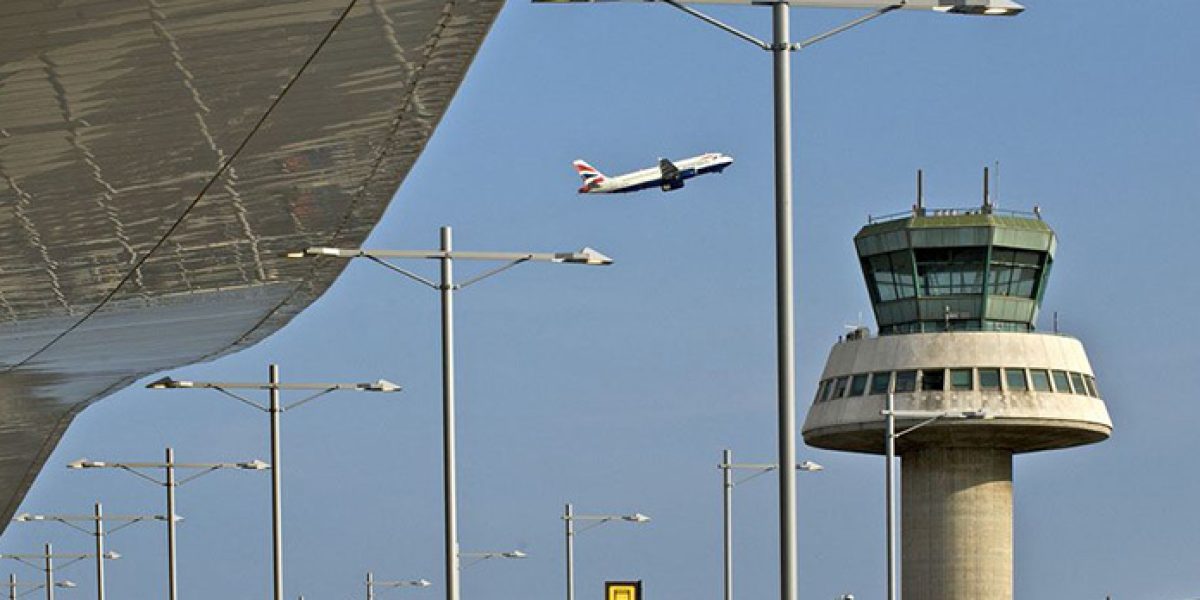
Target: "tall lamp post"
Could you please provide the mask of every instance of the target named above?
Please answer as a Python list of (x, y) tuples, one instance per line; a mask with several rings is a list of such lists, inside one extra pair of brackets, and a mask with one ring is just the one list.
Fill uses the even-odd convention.
[[(566, 582), (567, 600), (574, 600), (575, 596), (574, 575), (574, 539), (577, 534), (610, 522), (626, 522), (640, 524), (649, 523), (651, 518), (641, 513), (636, 513), (624, 515), (600, 514), (575, 514), (571, 503), (566, 503), (562, 518), (565, 524), (566, 568)], [(577, 531), (574, 526), (577, 521), (592, 523), (590, 525)]]
[[(903, 436), (939, 420), (987, 419), (990, 415), (984, 410), (940, 412), (936, 411), (897, 411), (894, 407), (894, 393), (887, 393), (885, 410), (879, 411), (885, 420), (885, 452), (886, 460), (885, 483), (886, 492), (887, 568), (887, 600), (896, 600), (896, 534), (895, 511), (895, 471), (896, 441)], [(897, 432), (896, 423), (898, 419), (917, 420), (917, 423)]]
[[(374, 250), (315, 247), (287, 253), (288, 258), (320, 257), (351, 258), (366, 258), (394, 272), (439, 292), (441, 303), (443, 422), (444, 566), (446, 581), (446, 600), (460, 600), (456, 473), (454, 336), (453, 331), (453, 293), (525, 262), (545, 262), (563, 264), (609, 265), (613, 260), (589, 247), (575, 252), (542, 253), (528, 252), (486, 252), (453, 250), (451, 227), (442, 227), (440, 231), (440, 248), (436, 250)], [(440, 282), (434, 282), (394, 263), (390, 259), (416, 259), (435, 260), (440, 263)], [(460, 282), (453, 280), (453, 265), (456, 260), (500, 262), (500, 266)]]
[[(73, 582), (66, 581), (56, 582), (54, 578), (55, 565), (53, 559), (69, 559), (57, 567), (61, 569), (88, 558), (96, 557), (96, 555), (87, 553), (54, 553), (51, 543), (45, 543), (43, 553), (26, 553), (0, 554), (0, 559), (10, 559), (27, 565), (44, 573), (44, 583), (37, 587), (46, 589), (46, 600), (53, 600), (55, 587), (70, 588), (76, 587)], [(119, 559), (121, 555), (111, 551), (99, 556), (103, 559), (112, 560)], [(10, 584), (15, 584), (15, 576), (10, 576)], [(42, 561), (40, 564), (32, 561)], [(14, 592), (10, 591), (10, 595)]]
[[(1024, 6), (1010, 0), (659, 0), (667, 4), (771, 53), (773, 58), (775, 177), (775, 228), (777, 384), (780, 554), (781, 574), (780, 594), (783, 600), (797, 599), (796, 574), (795, 455), (795, 394), (793, 270), (792, 149), (790, 54), (898, 9), (934, 11), (943, 13), (994, 16), (1012, 16), (1024, 11)], [(768, 43), (689, 7), (684, 4), (771, 5), (773, 40)], [(871, 9), (870, 13), (827, 31), (798, 42), (791, 42), (789, 36), (789, 6), (830, 8)], [(583, 3), (611, 1), (642, 2), (646, 0), (531, 0), (536, 3)]]
[[(280, 383), (278, 365), (270, 364), (268, 371), (268, 383), (209, 382), (181, 380), (165, 377), (146, 385), (150, 389), (212, 389), (268, 415), (269, 422), (272, 517), (273, 584), (274, 600), (283, 600), (282, 489), (282, 471), (280, 418), (281, 414), (332, 392), (342, 390), (381, 392), (400, 392), (402, 387), (383, 379), (370, 383)], [(233, 390), (264, 390), (269, 392), (269, 402), (265, 404), (254, 401), (239, 394)], [(306, 396), (286, 405), (281, 403), (280, 396), (284, 390), (313, 392)]]
[[(733, 517), (732, 513), (733, 491), (735, 486), (779, 468), (776, 464), (754, 463), (733, 463), (732, 450), (724, 449), (722, 455), (722, 462), (717, 466), (722, 472), (723, 493), (724, 587), (724, 600), (733, 600)], [(822, 465), (807, 460), (796, 464), (796, 470), (806, 472), (818, 472), (824, 469)], [(734, 480), (734, 471), (750, 471), (753, 473), (738, 482)]]
[[(15, 574), (10, 574), (8, 582), (8, 600), (16, 600), (20, 596), (28, 594), (45, 587), (45, 583), (30, 583), (18, 582), (17, 578)], [(77, 587), (75, 583), (69, 580), (62, 580), (55, 582), (54, 587), (69, 589)], [(19, 595), (17, 592), (23, 587), (27, 590)]]
[(429, 587), (432, 583), (426, 579), (408, 580), (375, 580), (372, 572), (367, 572), (366, 577), (366, 600), (374, 600), (374, 592), (377, 587), (384, 588), (421, 587)]
[[(106, 536), (134, 524), (151, 520), (166, 521), (166, 515), (104, 515), (101, 503), (95, 502), (93, 515), (64, 515), (23, 513), (13, 518), (13, 522), (23, 523), (44, 522), (58, 522), (94, 538), (96, 564), (97, 600), (105, 600), (106, 588), (105, 565), (105, 540)], [(121, 523), (106, 532), (104, 526), (106, 522)], [(94, 525), (91, 530), (76, 524), (89, 522)]]
[[(269, 464), (259, 460), (242, 462), (200, 463), (175, 463), (173, 448), (168, 447), (165, 451), (165, 462), (111, 462), (80, 459), (66, 465), (71, 469), (94, 469), (109, 468), (120, 469), (166, 489), (166, 503), (168, 574), (168, 600), (178, 600), (177, 587), (176, 524), (178, 520), (175, 509), (175, 488), (215, 471), (225, 469), (262, 470), (270, 468)], [(159, 479), (144, 472), (151, 469), (163, 469), (165, 479)], [(176, 479), (176, 470), (196, 471), (181, 479)]]

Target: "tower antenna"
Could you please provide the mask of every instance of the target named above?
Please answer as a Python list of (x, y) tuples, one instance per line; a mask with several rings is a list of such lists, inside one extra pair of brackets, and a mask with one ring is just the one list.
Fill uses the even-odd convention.
[(990, 176), (988, 167), (984, 167), (983, 176), (983, 214), (991, 214), (993, 211), (989, 187), (989, 182)]
[(998, 205), (1000, 201), (1000, 180), (1001, 178), (1000, 161), (997, 159), (994, 163), (994, 175), (993, 188), (992, 201), (994, 205)]
[(915, 208), (915, 212), (916, 216), (925, 216), (924, 198), (923, 179), (923, 169), (917, 169), (917, 200)]

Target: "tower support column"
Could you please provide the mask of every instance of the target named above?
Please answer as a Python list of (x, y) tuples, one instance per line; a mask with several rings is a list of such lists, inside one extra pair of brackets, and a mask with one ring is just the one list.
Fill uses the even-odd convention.
[(902, 454), (902, 589), (904, 598), (927, 600), (1013, 600), (1012, 452), (1006, 449), (978, 447), (930, 447), (911, 448)]

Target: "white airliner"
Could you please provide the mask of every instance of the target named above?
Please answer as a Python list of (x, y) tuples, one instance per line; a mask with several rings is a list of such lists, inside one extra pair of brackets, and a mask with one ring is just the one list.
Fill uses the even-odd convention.
[(574, 167), (583, 179), (583, 186), (578, 189), (579, 193), (623, 193), (658, 187), (664, 192), (678, 189), (684, 186), (684, 181), (693, 177), (710, 173), (719, 173), (732, 164), (734, 159), (726, 155), (718, 153), (707, 153), (702, 155), (673, 162), (666, 159), (660, 159), (658, 166), (612, 177), (606, 176), (583, 160), (574, 161)]

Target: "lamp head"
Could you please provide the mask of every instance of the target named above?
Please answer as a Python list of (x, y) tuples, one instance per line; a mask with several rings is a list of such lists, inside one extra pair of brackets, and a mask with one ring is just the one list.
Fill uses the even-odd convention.
[(150, 383), (146, 387), (149, 389), (169, 389), (190, 388), (195, 387), (195, 383), (191, 381), (185, 381), (175, 380), (168, 376), (167, 376)]
[(952, 0), (951, 2), (937, 6), (934, 10), (945, 13), (984, 16), (1016, 16), (1025, 10), (1025, 6), (1010, 0)]
[(813, 472), (818, 472), (823, 470), (825, 468), (823, 466), (817, 463), (810, 461), (803, 461), (797, 465), (797, 469), (802, 471)]
[(106, 466), (106, 464), (102, 461), (92, 461), (85, 458), (81, 458), (71, 462), (67, 466), (68, 468), (73, 469), (98, 468)]
[(384, 379), (380, 379), (372, 383), (362, 383), (357, 385), (356, 389), (363, 391), (382, 392), (397, 392), (402, 391), (402, 387), (399, 385)]
[(613, 259), (588, 246), (578, 251), (567, 253), (557, 253), (554, 258), (554, 262), (573, 264), (580, 264), (598, 266), (613, 264)]
[(241, 469), (252, 470), (263, 470), (270, 469), (271, 465), (259, 459), (254, 459), (256, 460), (245, 462), (237, 463), (237, 467)]
[(589, 247), (586, 247), (577, 252), (577, 255), (581, 256), (583, 264), (592, 265), (610, 265), (613, 263), (613, 259)]
[(431, 581), (421, 578), (423, 579), (416, 580), (412, 582), (415, 587), (428, 587), (432, 585)]
[(519, 550), (515, 550), (513, 551), (501, 553), (504, 558), (518, 559), (522, 559), (527, 558), (528, 555), (524, 552)]
[(29, 513), (22, 513), (13, 517), (13, 521), (20, 522), (25, 522), (40, 521), (45, 520), (45, 515), (37, 515)]
[(63, 580), (55, 583), (56, 587), (69, 589), (77, 587), (77, 584), (72, 581), (68, 580)]
[(110, 560), (121, 559), (122, 555), (114, 551), (111, 551), (104, 553), (103, 558)]
[(650, 521), (652, 519), (650, 517), (641, 513), (636, 513), (622, 517), (622, 519), (629, 522), (638, 523), (645, 523)]

